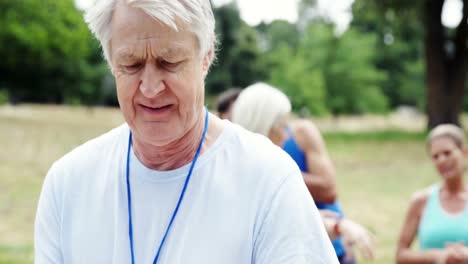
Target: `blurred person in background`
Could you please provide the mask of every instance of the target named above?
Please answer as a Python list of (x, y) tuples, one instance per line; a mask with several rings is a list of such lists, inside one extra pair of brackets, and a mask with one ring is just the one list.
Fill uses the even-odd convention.
[[(290, 120), (291, 103), (285, 94), (278, 89), (265, 83), (256, 83), (244, 89), (235, 102), (232, 114), (232, 121), (254, 132), (266, 136), (276, 145), (280, 147), (289, 154), (301, 170), (304, 181), (317, 207), (327, 215), (331, 212), (336, 217), (323, 217), (333, 243), (336, 253), (341, 263), (355, 263), (354, 257), (350, 249), (346, 250), (343, 239), (340, 235), (346, 232), (332, 232), (339, 225), (339, 219), (344, 219), (344, 215), (337, 200), (335, 176), (335, 170), (329, 156), (322, 136), (318, 129), (310, 120), (302, 119)], [(356, 243), (366, 259), (373, 258), (373, 248), (371, 236), (362, 226), (346, 220), (348, 228), (348, 242), (347, 246)]]
[(235, 101), (241, 92), (242, 90), (239, 88), (231, 88), (219, 94), (216, 99), (216, 108), (218, 115), (221, 119), (224, 119), (231, 120), (232, 106)]
[(119, 103), (126, 123), (78, 147), (54, 163), (46, 176), (40, 196), (35, 223), (35, 263), (138, 263), (275, 264), (338, 263), (318, 212), (304, 185), (299, 169), (284, 152), (275, 148), (268, 140), (210, 114), (204, 106), (205, 79), (214, 57), (215, 23), (209, 0), (99, 0), (85, 14), (90, 28), (101, 43), (105, 57), (115, 78)]
[[(442, 181), (422, 190), (415, 192), (409, 204), (409, 208), (402, 226), (397, 247), (396, 259), (398, 264), (436, 263), (441, 264), (461, 264), (468, 263), (468, 189), (463, 178), (467, 166), (466, 161), (467, 151), (464, 132), (461, 128), (451, 124), (442, 124), (432, 129), (428, 136), (428, 150), (431, 160), (441, 177)], [(416, 237), (419, 243), (419, 250), (410, 249), (412, 244)]]
[(369, 231), (359, 224), (353, 221), (346, 217), (341, 217), (336, 213), (332, 211), (324, 209), (319, 210), (322, 217), (323, 222), (330, 239), (334, 240), (342, 236), (344, 245), (351, 250), (355, 244), (358, 248), (362, 255), (365, 260), (373, 260), (375, 255), (374, 248), (374, 237)]

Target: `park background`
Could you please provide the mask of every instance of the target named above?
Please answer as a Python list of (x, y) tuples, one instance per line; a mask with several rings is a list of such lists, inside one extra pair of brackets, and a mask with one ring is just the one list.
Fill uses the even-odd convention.
[[(219, 44), (216, 62), (206, 80), (207, 105), (212, 109), (215, 96), (230, 87), (244, 87), (256, 81), (265, 81), (282, 89), (292, 100), (296, 115), (312, 119), (322, 131), (337, 171), (339, 198), (348, 217), (361, 223), (374, 233), (377, 241), (377, 259), (371, 263), (393, 264), (397, 237), (411, 193), (436, 181), (438, 177), (427, 156), (425, 142), (426, 129), (440, 123), (468, 124), (468, 99), (465, 95), (467, 65), (468, 1), (452, 0), (354, 0), (347, 11), (351, 18), (346, 27), (337, 27), (335, 18), (322, 10), (315, 0), (299, 0), (296, 20), (269, 20), (253, 25), (242, 20), (238, 2), (213, 3)], [(123, 119), (118, 109), (113, 79), (102, 57), (99, 45), (84, 24), (82, 10), (71, 0), (0, 0), (0, 263), (33, 263), (33, 222), (42, 181), (53, 161), (80, 144), (122, 123)], [(449, 4), (452, 8), (448, 23), (441, 18)]]

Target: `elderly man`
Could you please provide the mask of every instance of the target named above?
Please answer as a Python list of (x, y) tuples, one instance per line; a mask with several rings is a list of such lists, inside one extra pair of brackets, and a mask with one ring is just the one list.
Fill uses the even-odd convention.
[(35, 230), (35, 263), (211, 263), (215, 264), (270, 263), (337, 263), (317, 210), (303, 183), (299, 169), (287, 155), (264, 138), (211, 115), (204, 107), (204, 81), (214, 56), (215, 35), (213, 14), (208, 0), (99, 0), (85, 15), (91, 29), (102, 44), (104, 54), (116, 79), (118, 98), (126, 123), (72, 151), (53, 164), (44, 182), (37, 212)]

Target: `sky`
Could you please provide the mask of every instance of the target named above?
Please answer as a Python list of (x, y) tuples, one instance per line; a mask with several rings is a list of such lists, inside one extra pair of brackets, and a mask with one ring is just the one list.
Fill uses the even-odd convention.
[[(269, 22), (275, 19), (284, 19), (294, 23), (297, 19), (297, 4), (300, 0), (236, 0), (239, 7), (242, 19), (250, 25), (256, 25), (262, 21)], [(352, 18), (350, 11), (351, 4), (355, 0), (318, 0), (318, 4), (319, 12), (327, 16), (336, 24), (338, 33), (346, 30)], [(443, 11), (442, 18), (443, 24), (448, 27), (456, 27), (459, 23), (462, 17), (462, 0), (446, 0)], [(75, 0), (79, 7), (86, 7), (94, 0)], [(213, 0), (215, 5), (220, 5), (233, 1), (231, 0)]]
[[(284, 19), (292, 22), (296, 22), (298, 13), (297, 8), (298, 0), (237, 0), (238, 5), (240, 10), (242, 19), (250, 25), (255, 25), (261, 22), (261, 21), (270, 22), (275, 19)], [(353, 0), (318, 0), (318, 8), (320, 13), (326, 15), (332, 19), (337, 26), (337, 31), (344, 31), (351, 20), (350, 8)], [(214, 0), (214, 3), (221, 2), (225, 2), (228, 0)]]

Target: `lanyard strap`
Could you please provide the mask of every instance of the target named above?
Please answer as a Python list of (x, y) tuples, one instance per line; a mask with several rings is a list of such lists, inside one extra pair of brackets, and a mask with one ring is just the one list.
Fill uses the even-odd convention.
[[(152, 264), (157, 264), (162, 249), (169, 231), (178, 212), (181, 203), (185, 194), (186, 189), (188, 185), (192, 172), (197, 160), (201, 150), (202, 145), (204, 141), (206, 135), (208, 124), (208, 111), (205, 107), (205, 121), (203, 133), (194, 158), (192, 162), (182, 190), (178, 201), (160, 244), (158, 250)], [(132, 142), (132, 132), (130, 131), (129, 135), (128, 144), (126, 164), (126, 177), (128, 218), (128, 233), (130, 245), (131, 259), (131, 263), (135, 264), (134, 251), (133, 233), (131, 205), (131, 198), (130, 173), (130, 154)]]

